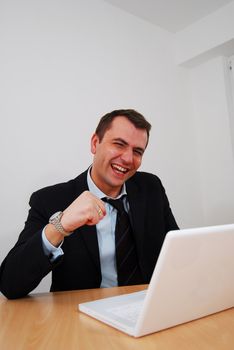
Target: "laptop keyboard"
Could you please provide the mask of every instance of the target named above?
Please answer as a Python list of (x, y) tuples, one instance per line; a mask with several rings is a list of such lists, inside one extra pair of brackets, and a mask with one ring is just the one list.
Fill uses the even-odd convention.
[(143, 304), (143, 300), (141, 300), (127, 304), (123, 304), (118, 306), (112, 307), (107, 309), (108, 312), (112, 313), (112, 314), (121, 318), (132, 322), (136, 322), (138, 318), (139, 314)]

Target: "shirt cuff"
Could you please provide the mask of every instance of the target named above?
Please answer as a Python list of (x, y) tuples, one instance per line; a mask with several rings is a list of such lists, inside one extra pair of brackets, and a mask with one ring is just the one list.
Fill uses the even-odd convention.
[(64, 254), (63, 249), (62, 251), (61, 245), (63, 244), (63, 240), (60, 244), (59, 247), (56, 247), (51, 244), (48, 240), (45, 234), (45, 227), (42, 232), (42, 244), (45, 255), (49, 257), (51, 262), (53, 262), (55, 259)]

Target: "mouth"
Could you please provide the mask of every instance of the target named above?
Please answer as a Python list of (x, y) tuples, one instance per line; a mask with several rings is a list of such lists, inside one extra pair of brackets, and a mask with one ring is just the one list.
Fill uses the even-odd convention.
[(119, 174), (123, 174), (123, 175), (127, 173), (129, 170), (130, 169), (121, 166), (117, 164), (112, 164), (112, 166), (111, 164), (112, 168), (115, 172)]

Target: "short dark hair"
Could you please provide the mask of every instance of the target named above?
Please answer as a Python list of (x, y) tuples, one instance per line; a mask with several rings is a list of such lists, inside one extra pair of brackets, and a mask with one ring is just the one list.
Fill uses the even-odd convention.
[(147, 145), (148, 143), (150, 130), (151, 128), (151, 124), (146, 120), (144, 116), (135, 110), (133, 109), (118, 109), (120, 110), (115, 110), (111, 112), (104, 115), (100, 120), (95, 132), (99, 138), (99, 141), (102, 141), (103, 138), (105, 133), (111, 126), (113, 120), (117, 117), (118, 117), (122, 116), (127, 118), (136, 128), (146, 130), (147, 134)]

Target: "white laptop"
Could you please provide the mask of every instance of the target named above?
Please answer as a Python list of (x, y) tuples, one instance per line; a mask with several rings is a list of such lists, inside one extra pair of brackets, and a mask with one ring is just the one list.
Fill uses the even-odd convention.
[(84, 303), (78, 305), (79, 310), (93, 317), (134, 337), (138, 337), (155, 332), (217, 312), (234, 306), (234, 224), (219, 226), (171, 231), (166, 236), (157, 263), (147, 290)]

